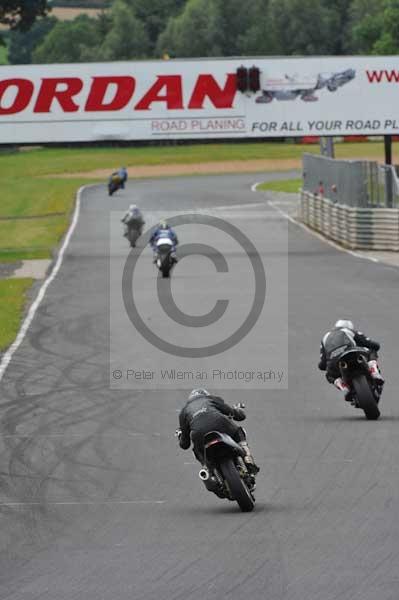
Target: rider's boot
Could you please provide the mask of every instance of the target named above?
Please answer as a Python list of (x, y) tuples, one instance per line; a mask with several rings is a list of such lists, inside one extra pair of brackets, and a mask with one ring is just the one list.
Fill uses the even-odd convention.
[(352, 397), (351, 390), (348, 384), (344, 382), (342, 378), (340, 377), (336, 379), (335, 378), (334, 384), (337, 389), (341, 391), (344, 395), (345, 401), (350, 402), (352, 402)]
[(244, 461), (247, 467), (249, 472), (252, 474), (257, 474), (260, 470), (260, 469), (256, 464), (249, 448), (247, 441), (240, 441), (239, 444), (243, 449), (245, 453)]
[(379, 382), (383, 384), (384, 380), (380, 372), (378, 364), (376, 360), (372, 360), (368, 361), (369, 372), (372, 378)]

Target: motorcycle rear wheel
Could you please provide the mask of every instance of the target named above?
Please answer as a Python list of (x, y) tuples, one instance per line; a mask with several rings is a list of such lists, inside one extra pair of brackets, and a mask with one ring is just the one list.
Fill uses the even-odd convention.
[(376, 420), (380, 417), (380, 412), (368, 382), (366, 376), (362, 375), (353, 379), (353, 386), (355, 390), (359, 406), (364, 411), (365, 415), (368, 420)]
[(220, 469), (229, 488), (232, 497), (238, 504), (242, 512), (250, 512), (254, 509), (255, 501), (239, 474), (237, 469), (232, 459), (228, 459), (220, 464)]

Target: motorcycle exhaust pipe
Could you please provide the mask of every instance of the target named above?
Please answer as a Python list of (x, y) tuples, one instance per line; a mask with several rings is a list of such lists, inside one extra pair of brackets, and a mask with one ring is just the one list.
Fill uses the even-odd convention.
[(206, 481), (208, 480), (210, 476), (209, 472), (207, 468), (202, 468), (199, 472), (199, 477), (202, 481)]

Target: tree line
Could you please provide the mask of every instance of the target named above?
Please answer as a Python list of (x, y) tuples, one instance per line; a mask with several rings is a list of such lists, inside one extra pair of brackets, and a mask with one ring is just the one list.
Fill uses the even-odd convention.
[(387, 54), (397, 54), (399, 50), (399, 0), (251, 0), (247, 2), (237, 0), (114, 0), (107, 11), (101, 11), (95, 19), (82, 14), (71, 21), (59, 21), (50, 14), (44, 17), (44, 0), (35, 0), (41, 12), (35, 22), (28, 16), (29, 24), (21, 28), (14, 25), (9, 35), (8, 58), (13, 64), (106, 61), (170, 57), (175, 58), (256, 55), (304, 55)]

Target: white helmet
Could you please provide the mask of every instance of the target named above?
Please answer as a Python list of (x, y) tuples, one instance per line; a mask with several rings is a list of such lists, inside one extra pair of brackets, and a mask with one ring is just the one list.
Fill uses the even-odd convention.
[(354, 331), (354, 325), (352, 321), (348, 320), (340, 319), (341, 320), (337, 320), (334, 327), (337, 329), (339, 329), (343, 328), (348, 329)]
[(137, 209), (137, 205), (133, 204), (132, 203), (129, 207), (129, 210), (132, 211), (136, 210)]
[(189, 395), (188, 399), (189, 401), (194, 399), (198, 397), (209, 397), (211, 394), (205, 389), (193, 389)]

